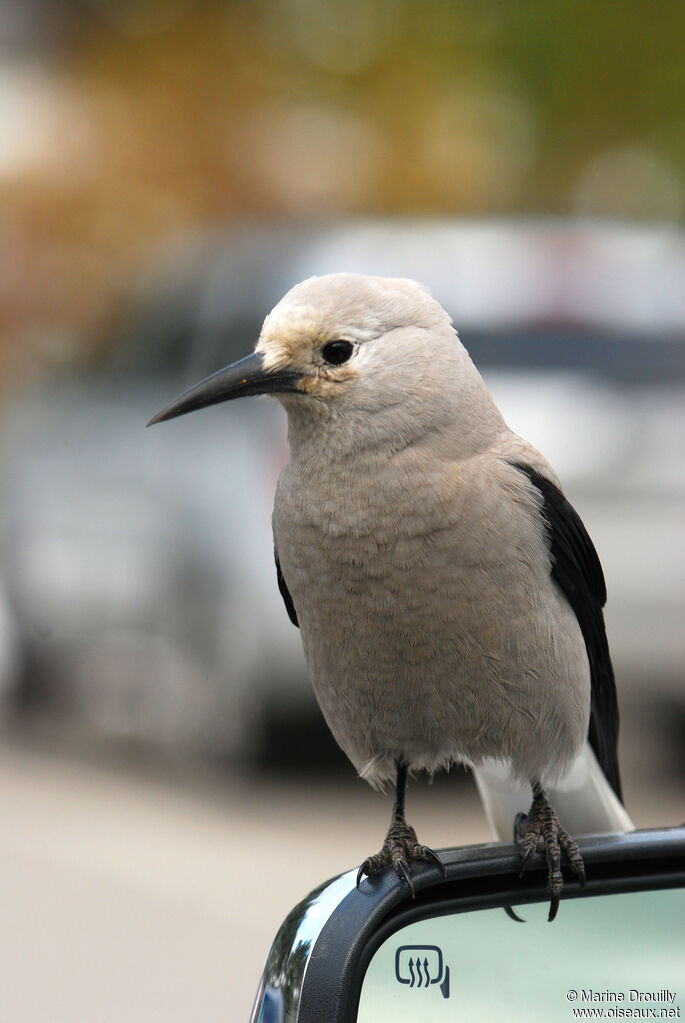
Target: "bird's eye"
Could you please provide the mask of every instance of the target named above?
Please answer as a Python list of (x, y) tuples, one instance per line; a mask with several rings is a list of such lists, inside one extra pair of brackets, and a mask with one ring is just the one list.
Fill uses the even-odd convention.
[(343, 340), (330, 341), (322, 347), (322, 354), (326, 363), (333, 365), (340, 365), (349, 360), (354, 350), (354, 346), (351, 342)]

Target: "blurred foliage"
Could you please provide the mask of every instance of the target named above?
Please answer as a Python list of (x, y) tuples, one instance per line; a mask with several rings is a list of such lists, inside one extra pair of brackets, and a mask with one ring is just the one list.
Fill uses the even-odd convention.
[(329, 0), (84, 0), (67, 3), (7, 0), (0, 16), (0, 254), (5, 269), (0, 281), (0, 374), (8, 382), (44, 363), (81, 357), (145, 263), (169, 234), (240, 217), (305, 217), (354, 213), (583, 214), (676, 220), (682, 216), (685, 173), (685, 7), (681, 0), (608, 0), (603, 5), (584, 0), (443, 0), (355, 0), (342, 4)]

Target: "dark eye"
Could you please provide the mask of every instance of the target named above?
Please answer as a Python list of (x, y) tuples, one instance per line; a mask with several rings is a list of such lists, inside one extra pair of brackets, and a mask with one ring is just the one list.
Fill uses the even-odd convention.
[(354, 346), (351, 342), (343, 340), (330, 341), (322, 347), (322, 353), (324, 360), (331, 365), (340, 365), (349, 360), (354, 350)]

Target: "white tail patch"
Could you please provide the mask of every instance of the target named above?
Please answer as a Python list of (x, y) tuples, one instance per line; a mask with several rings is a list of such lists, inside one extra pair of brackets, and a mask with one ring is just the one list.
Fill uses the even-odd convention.
[[(564, 779), (553, 787), (545, 788), (546, 794), (562, 825), (573, 837), (586, 834), (629, 831), (634, 829), (634, 824), (605, 777), (590, 746), (588, 742)], [(514, 820), (517, 813), (528, 813), (532, 799), (531, 788), (511, 781), (508, 767), (492, 762), (472, 769), (489, 824), (498, 838), (503, 841), (512, 841)]]

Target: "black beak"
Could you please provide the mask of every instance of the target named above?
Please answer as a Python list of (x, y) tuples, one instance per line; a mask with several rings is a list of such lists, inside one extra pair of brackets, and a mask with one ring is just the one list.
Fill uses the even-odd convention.
[(256, 352), (209, 376), (186, 391), (158, 413), (148, 422), (147, 426), (175, 418), (198, 409), (239, 397), (269, 393), (281, 393), (297, 391), (301, 375), (292, 369), (269, 370), (264, 367), (261, 353)]

